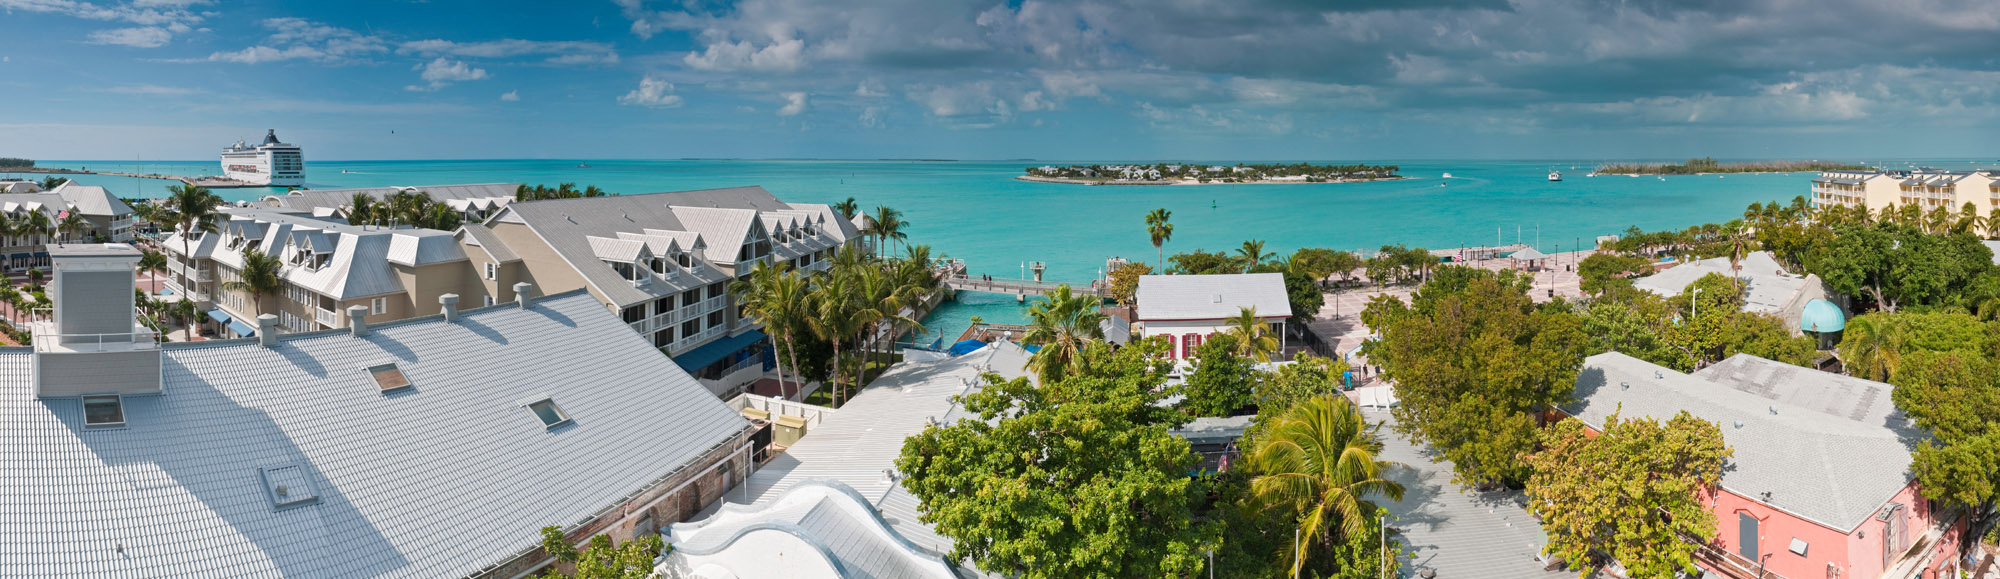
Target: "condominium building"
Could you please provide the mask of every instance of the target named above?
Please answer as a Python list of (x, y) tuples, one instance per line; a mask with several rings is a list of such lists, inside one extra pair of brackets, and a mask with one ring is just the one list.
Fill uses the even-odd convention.
[[(283, 332), (302, 332), (344, 327), (349, 323), (342, 313), (350, 306), (365, 306), (368, 322), (381, 322), (434, 313), (438, 295), (460, 293), (473, 274), (469, 259), (452, 231), (350, 225), (341, 220), (261, 208), (225, 208), (217, 233), (186, 236), (177, 231), (160, 245), (169, 259), (166, 288), (195, 301), (208, 312), (213, 329), (220, 337), (249, 337), (259, 331), (253, 320), (260, 314), (277, 314)], [(223, 289), (228, 282), (240, 280), (245, 254), (252, 250), (280, 258), (283, 291), (263, 296)]]
[(280, 335), (275, 315), (260, 316), (258, 339), (158, 344), (134, 316), (134, 267), (141, 253), (123, 244), (74, 244), (54, 249), (53, 320), (35, 323), (33, 347), (0, 347), (0, 451), (10, 467), (0, 470), (0, 542), (8, 546), (3, 575), (29, 577), (523, 577), (549, 564), (540, 529), (554, 525), (575, 543), (601, 533), (621, 543), (690, 517), (747, 478), (751, 466), (753, 427), (581, 290), (463, 311), (451, 295), (430, 303), (426, 317), (371, 325), (362, 306), (342, 313), (355, 319), (348, 329)]
[[(46, 268), (50, 266), (47, 246), (64, 242), (95, 241), (125, 242), (132, 240), (133, 212), (131, 207), (101, 187), (66, 182), (52, 190), (42, 191), (33, 182), (21, 188), (38, 192), (0, 194), (0, 209), (15, 228), (11, 235), (0, 236), (0, 256), (8, 272), (19, 272), (34, 268)], [(84, 227), (80, 230), (68, 232), (60, 230), (60, 224), (71, 215), (80, 216)], [(47, 227), (46, 232), (28, 232), (26, 226), (37, 212)]]
[(464, 291), (509, 300), (507, 287), (518, 279), (555, 292), (584, 288), (622, 316), (627, 323), (719, 395), (740, 389), (760, 378), (774, 361), (768, 339), (755, 322), (743, 318), (728, 290), (729, 282), (746, 277), (758, 261), (782, 261), (801, 271), (823, 271), (837, 248), (860, 239), (854, 224), (823, 204), (786, 203), (762, 188), (750, 187), (510, 203), (480, 224), (465, 225), (459, 233), (473, 259), (483, 287), (467, 287)]
[(1898, 207), (1916, 205), (1927, 211), (1941, 207), (1956, 212), (1969, 202), (1984, 216), (2000, 205), (2000, 175), (1993, 171), (1944, 171), (1928, 169), (1913, 170), (1865, 171), (1824, 171), (1813, 181), (1811, 198), (1816, 206), (1862, 206), (1874, 212), (1892, 204)]

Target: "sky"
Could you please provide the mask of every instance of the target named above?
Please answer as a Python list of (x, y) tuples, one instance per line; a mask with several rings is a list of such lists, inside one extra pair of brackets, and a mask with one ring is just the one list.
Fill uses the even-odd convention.
[(235, 139), (258, 140), (267, 128), (305, 149), (308, 160), (511, 158), (1154, 159), (1224, 160), (1832, 158), (2000, 158), (2000, 11), (1991, 0), (1088, 0), (1084, 1), (958, 0), (571, 0), (567, 2), (115, 0), (0, 0), (0, 156), (94, 160), (206, 160)]

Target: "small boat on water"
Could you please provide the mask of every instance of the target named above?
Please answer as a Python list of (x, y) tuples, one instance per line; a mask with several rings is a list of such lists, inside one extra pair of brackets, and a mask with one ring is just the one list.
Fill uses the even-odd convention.
[(1560, 171), (1550, 171), (1546, 179), (1551, 182), (1558, 182), (1562, 181), (1562, 176)]
[(586, 162), (584, 163), (580, 163), (575, 167), (578, 168), (582, 168), (586, 169), (592, 167)]
[(1452, 174), (1448, 172), (1446, 172), (1442, 174), (1442, 178), (1448, 179), (1453, 178)]
[(1658, 176), (1658, 180), (1662, 181), (1666, 181), (1667, 180), (1663, 177), (1665, 176)]

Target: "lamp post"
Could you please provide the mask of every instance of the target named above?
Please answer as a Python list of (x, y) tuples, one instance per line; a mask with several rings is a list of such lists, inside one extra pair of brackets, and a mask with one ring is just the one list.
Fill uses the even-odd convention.
[(1694, 323), (1694, 319), (1697, 312), (1698, 303), (1695, 298), (1703, 289), (1698, 287), (1693, 289), (1690, 295), (1690, 305), (1691, 309), (1690, 320), (1690, 324)]

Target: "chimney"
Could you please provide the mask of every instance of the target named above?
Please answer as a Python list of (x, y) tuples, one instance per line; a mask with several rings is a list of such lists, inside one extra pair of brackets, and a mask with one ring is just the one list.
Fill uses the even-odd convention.
[(39, 398), (80, 396), (86, 394), (161, 394), (162, 358), (154, 333), (137, 322), (134, 271), (143, 254), (127, 244), (79, 244), (48, 247), (53, 264), (47, 292), (54, 304), (52, 319), (26, 324), (34, 333), (34, 356), (31, 373), (35, 395)]
[(367, 325), (366, 318), (369, 310), (367, 306), (357, 304), (347, 308), (347, 314), (353, 336), (360, 337), (369, 335), (369, 329)]
[(530, 295), (533, 288), (532, 284), (521, 282), (513, 285), (516, 301), (522, 309), (528, 309), (531, 305), (531, 299)]
[(440, 295), (439, 302), (442, 307), (442, 312), (445, 318), (449, 322), (456, 322), (459, 317), (458, 307), (459, 297), (457, 294), (452, 294), (449, 293)]
[(277, 331), (278, 320), (277, 316), (270, 314), (262, 314), (257, 317), (258, 329), (258, 338), (260, 345), (267, 348), (276, 346), (277, 342)]

